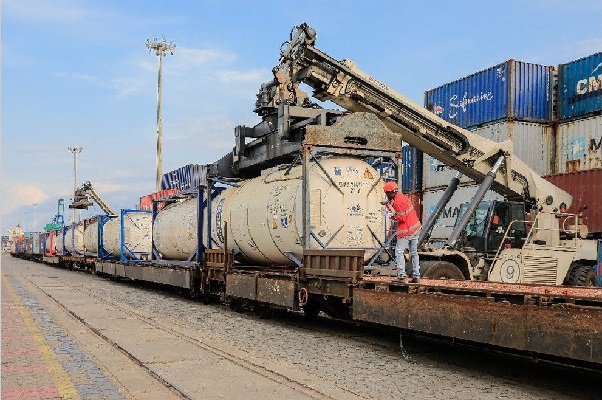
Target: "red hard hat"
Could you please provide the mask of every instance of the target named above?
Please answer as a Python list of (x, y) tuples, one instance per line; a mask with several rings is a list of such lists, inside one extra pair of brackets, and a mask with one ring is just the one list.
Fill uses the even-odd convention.
[(390, 192), (398, 190), (398, 186), (396, 182), (392, 181), (388, 181), (390, 182), (386, 182), (384, 186), (384, 192)]

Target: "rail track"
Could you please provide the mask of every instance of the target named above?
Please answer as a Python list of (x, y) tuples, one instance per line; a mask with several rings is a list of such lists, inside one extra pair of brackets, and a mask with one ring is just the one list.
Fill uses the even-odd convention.
[[(26, 279), (110, 346), (122, 352), (156, 379), (157, 384), (168, 388), (182, 398), (200, 398), (198, 392), (207, 388), (201, 382), (209, 369), (219, 369), (220, 373), (208, 373), (212, 378), (205, 380), (218, 388), (223, 384), (240, 385), (240, 373), (250, 381), (258, 380), (294, 398), (391, 398), (403, 393), (412, 393), (417, 398), (424, 398), (430, 393), (444, 393), (451, 398), (494, 398), (510, 394), (512, 398), (539, 399), (597, 398), (602, 391), (599, 374), (535, 362), (518, 357), (405, 334), (403, 351), (399, 349), (398, 331), (320, 318), (310, 320), (297, 313), (283, 313), (272, 319), (261, 319), (251, 314), (234, 312), (224, 305), (205, 305), (195, 299), (189, 299), (158, 286), (98, 279), (92, 275), (20, 261), (29, 265), (19, 275), (19, 279)], [(182, 366), (187, 362), (194, 364), (192, 354), (200, 359), (212, 361), (196, 365), (197, 375)], [(138, 341), (124, 334), (126, 328), (134, 328), (128, 321), (135, 321), (136, 332), (142, 332)], [(76, 305), (86, 303), (85, 309)]]

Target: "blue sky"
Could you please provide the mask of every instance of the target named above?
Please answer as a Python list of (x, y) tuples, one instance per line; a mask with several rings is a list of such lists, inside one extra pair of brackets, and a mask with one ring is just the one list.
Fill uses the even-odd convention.
[[(1, 234), (17, 224), (38, 231), (53, 218), (59, 198), (69, 199), (73, 185), (73, 156), (66, 147), (81, 146), (84, 150), (78, 157), (78, 184), (89, 179), (104, 199), (116, 210), (135, 207), (140, 197), (155, 191), (156, 151), (157, 58), (146, 49), (145, 39), (156, 37), (176, 41), (176, 52), (163, 61), (163, 173), (191, 163), (205, 164), (213, 162), (232, 149), (235, 125), (253, 126), (261, 120), (252, 111), (259, 86), (271, 78), (271, 68), (277, 63), (280, 47), (294, 26), (306, 22), (318, 32), (316, 47), (337, 59), (349, 58), (357, 62), (359, 68), (421, 105), (425, 91), (512, 58), (522, 61), (555, 66), (602, 50), (602, 2), (598, 0), (508, 0), (503, 2), (479, 1), (327, 1), (307, 0), (303, 2), (272, 1), (42, 0), (3, 0), (2, 5), (2, 53)], [(101, 213), (96, 206), (81, 215), (85, 217)]]

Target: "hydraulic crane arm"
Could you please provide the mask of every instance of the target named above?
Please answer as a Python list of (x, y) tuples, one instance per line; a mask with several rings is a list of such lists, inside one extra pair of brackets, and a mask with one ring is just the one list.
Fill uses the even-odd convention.
[(100, 207), (105, 214), (110, 215), (116, 215), (112, 208), (107, 204), (93, 188), (90, 182), (88, 181), (83, 183), (81, 187), (76, 190), (75, 194), (74, 201), (68, 208), (86, 208), (93, 204), (88, 201), (88, 196)]
[(503, 156), (503, 164), (495, 173), (492, 189), (511, 200), (530, 203), (543, 211), (554, 212), (570, 206), (572, 199), (570, 195), (542, 178), (522, 161), (514, 155), (511, 141), (495, 142), (449, 123), (358, 69), (355, 63), (349, 60), (338, 61), (314, 47), (316, 32), (306, 24), (302, 24), (282, 47), (279, 63), (273, 70), (275, 79), (261, 89), (269, 90), (273, 101), (297, 105), (297, 101), (305, 101), (306, 97), (300, 95), (299, 83), (305, 83), (313, 89), (313, 96), (321, 101), (329, 100), (352, 112), (374, 112), (394, 132), (401, 134), (404, 141), (441, 161), (477, 182), (482, 182), (499, 159)]

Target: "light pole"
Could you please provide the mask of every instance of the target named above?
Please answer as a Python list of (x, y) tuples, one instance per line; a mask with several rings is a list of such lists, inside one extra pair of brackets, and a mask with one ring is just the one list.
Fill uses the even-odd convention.
[[(75, 193), (77, 186), (77, 175), (76, 171), (77, 163), (77, 154), (81, 153), (83, 149), (82, 147), (68, 147), (68, 151), (72, 153), (74, 162), (73, 167), (74, 180), (73, 185), (73, 200), (75, 200)], [(76, 221), (76, 209), (73, 209), (73, 221), (71, 222), (75, 223)]]
[(34, 202), (32, 205), (33, 206), (34, 220), (34, 226), (33, 231), (36, 232), (37, 230), (37, 218), (36, 211), (37, 203)]
[(153, 50), (157, 56), (159, 61), (158, 72), (158, 92), (157, 99), (158, 97), (157, 112), (157, 161), (156, 190), (157, 192), (161, 190), (162, 165), (162, 118), (161, 114), (162, 92), (162, 57), (167, 55), (168, 53), (173, 55), (176, 45), (173, 41), (167, 42), (164, 37), (160, 42), (157, 38), (153, 38), (153, 42), (149, 39), (146, 40), (146, 45), (149, 50), (149, 54)]

